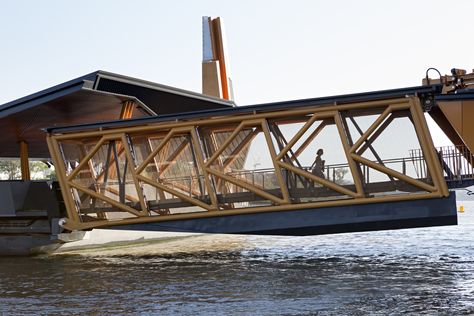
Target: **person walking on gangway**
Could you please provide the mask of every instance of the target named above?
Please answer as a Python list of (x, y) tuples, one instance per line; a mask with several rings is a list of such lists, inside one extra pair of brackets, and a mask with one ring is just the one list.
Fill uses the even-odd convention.
[(324, 153), (323, 149), (318, 149), (316, 158), (315, 159), (315, 160), (311, 166), (311, 173), (314, 175), (324, 179), (325, 177), (324, 173), (325, 165), (325, 159), (324, 161), (321, 157)]

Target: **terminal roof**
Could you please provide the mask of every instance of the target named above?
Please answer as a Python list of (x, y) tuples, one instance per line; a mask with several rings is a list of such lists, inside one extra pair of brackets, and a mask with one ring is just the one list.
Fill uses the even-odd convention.
[(2, 134), (0, 141), (0, 157), (19, 157), (19, 151), (18, 142), (25, 141), (29, 144), (29, 157), (40, 158), (45, 158), (49, 156), (44, 134), (41, 130), (50, 127), (56, 127), (92, 123), (98, 123), (118, 119), (124, 102), (134, 100), (136, 107), (133, 118), (161, 115), (198, 110), (209, 110), (219, 108), (229, 108), (234, 106), (233, 102), (211, 97), (197, 93), (138, 79), (102, 71), (97, 71), (7, 103), (0, 106), (0, 123)]

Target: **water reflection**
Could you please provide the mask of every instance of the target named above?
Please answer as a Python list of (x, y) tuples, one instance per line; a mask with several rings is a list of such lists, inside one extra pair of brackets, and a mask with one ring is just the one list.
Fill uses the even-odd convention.
[(75, 314), (108, 313), (112, 314), (139, 313), (194, 315), (224, 314), (229, 315), (290, 315), (320, 313), (324, 315), (353, 314), (357, 315), (374, 314), (474, 314), (474, 250), (471, 245), (474, 238), (474, 204), (466, 205), (467, 212), (460, 215), (460, 226), (450, 227), (292, 238), (275, 237), (205, 236), (176, 240), (166, 244), (146, 244), (139, 248), (119, 248), (91, 251), (86, 253), (28, 258), (0, 258), (0, 313), (68, 313)]

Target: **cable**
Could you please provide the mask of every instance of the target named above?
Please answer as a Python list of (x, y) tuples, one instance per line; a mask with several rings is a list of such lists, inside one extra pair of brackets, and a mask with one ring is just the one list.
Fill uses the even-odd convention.
[(430, 80), (428, 76), (429, 71), (432, 70), (436, 71), (439, 75), (439, 78), (441, 82), (441, 78), (442, 76), (439, 70), (433, 67), (431, 67), (427, 69), (425, 74), (425, 78), (426, 78), (428, 84), (430, 84)]

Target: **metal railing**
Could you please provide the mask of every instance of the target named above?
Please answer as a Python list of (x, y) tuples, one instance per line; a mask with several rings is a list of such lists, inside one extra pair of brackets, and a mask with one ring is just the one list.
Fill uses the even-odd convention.
[[(474, 179), (474, 157), (466, 146), (445, 146), (436, 148), (445, 177), (447, 181)], [(430, 180), (431, 178), (421, 149), (414, 149), (409, 151), (409, 157), (386, 159), (382, 160), (383, 165), (397, 170), (405, 175), (409, 175), (409, 168), (415, 173), (414, 178), (421, 180)], [(262, 189), (271, 189), (276, 188), (276, 182), (274, 168), (234, 171), (228, 174), (260, 187)], [(349, 166), (346, 162), (339, 164), (326, 165), (323, 172), (327, 180), (340, 184), (352, 184), (352, 180), (341, 175), (340, 170), (349, 170)], [(361, 164), (361, 171), (366, 184), (376, 183), (381, 181), (371, 174), (371, 168)], [(311, 173), (311, 168), (305, 165), (302, 169)], [(236, 192), (239, 192), (239, 187), (236, 186)], [(376, 163), (380, 163), (380, 161), (372, 161)], [(285, 176), (288, 182), (288, 176)]]
[[(474, 179), (474, 158), (472, 154), (466, 146), (443, 146), (436, 149), (441, 166), (443, 170), (446, 181), (458, 181)], [(420, 149), (415, 149), (410, 151), (410, 155), (415, 164), (417, 172), (420, 177), (429, 177), (425, 162), (421, 161), (422, 153)]]
[[(446, 181), (453, 181), (474, 180), (474, 158), (466, 146), (444, 146), (436, 148), (441, 165), (444, 171)], [(422, 180), (430, 181), (430, 175), (424, 158), (421, 149), (414, 149), (409, 151), (409, 157), (386, 159), (381, 161), (373, 161), (376, 163), (382, 163), (386, 166), (397, 170), (405, 175), (410, 175), (417, 179)], [(225, 174), (244, 181), (263, 190), (269, 190), (279, 188), (274, 168), (263, 168), (265, 169), (243, 170), (234, 170)], [(161, 179), (163, 183), (177, 190), (188, 193), (199, 198), (203, 198), (207, 195), (207, 191), (196, 193), (199, 181), (202, 188), (204, 179), (202, 175), (195, 175), (191, 176), (185, 176)], [(349, 164), (341, 163), (324, 166), (323, 172), (325, 179), (341, 185), (348, 185), (353, 184), (352, 177), (345, 177), (346, 173), (340, 171), (347, 170), (350, 176)], [(231, 183), (221, 183), (217, 191), (222, 194), (247, 192), (246, 189)], [(361, 164), (361, 170), (365, 184), (373, 184), (383, 181), (375, 176), (369, 167)], [(297, 177), (294, 187), (301, 188), (306, 188), (311, 185), (312, 181), (305, 179), (300, 179)], [(283, 174), (287, 184), (290, 186), (290, 173), (283, 169)], [(311, 173), (311, 167), (303, 165), (302, 169)], [(408, 169), (412, 170), (416, 175), (409, 174)]]

